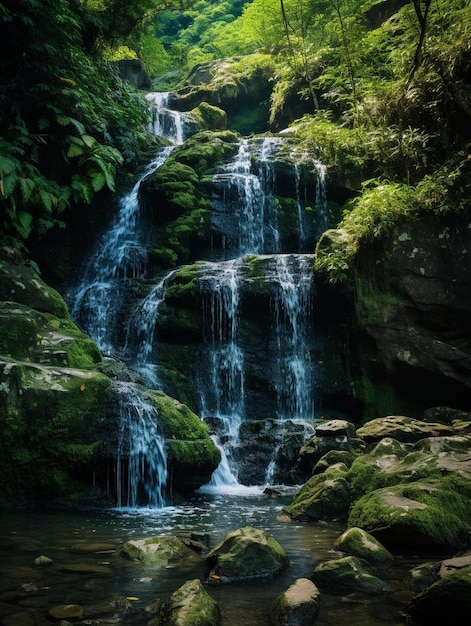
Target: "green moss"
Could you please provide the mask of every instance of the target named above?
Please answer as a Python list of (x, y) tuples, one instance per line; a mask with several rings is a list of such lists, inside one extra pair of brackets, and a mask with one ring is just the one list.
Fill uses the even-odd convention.
[[(397, 485), (369, 493), (355, 503), (348, 518), (348, 525), (361, 527), (372, 532), (388, 528), (405, 543), (408, 536), (412, 536), (417, 544), (421, 543), (429, 548), (433, 546), (450, 549), (458, 549), (468, 546), (471, 535), (471, 486), (470, 481), (452, 474), (437, 481), (424, 481), (420, 483)], [(390, 494), (416, 501), (425, 506), (403, 508), (402, 504), (386, 506), (382, 498)]]
[(248, 526), (231, 532), (207, 554), (206, 561), (216, 574), (237, 580), (247, 578), (272, 575), (277, 573), (289, 565), (289, 559), (283, 547), (270, 535), (264, 531)]
[(2, 426), (2, 439), (0, 443), (0, 451), (3, 461), (0, 471), (0, 480), (6, 487), (4, 498), (18, 505), (62, 501), (83, 488), (84, 484), (90, 485), (90, 465), (93, 461), (105, 420), (111, 382), (106, 376), (92, 371), (88, 372), (72, 369), (13, 363), (3, 365), (0, 375), (3, 391), (0, 395), (0, 422)]
[(164, 434), (167, 439), (195, 440), (209, 438), (207, 426), (199, 419), (197, 415), (190, 410), (187, 406), (159, 391), (153, 391), (151, 394), (152, 400), (158, 409), (160, 422), (161, 422)]

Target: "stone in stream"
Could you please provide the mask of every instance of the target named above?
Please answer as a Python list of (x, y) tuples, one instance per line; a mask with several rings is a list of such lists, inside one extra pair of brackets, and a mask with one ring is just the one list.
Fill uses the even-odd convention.
[(219, 607), (216, 601), (212, 599), (204, 589), (200, 581), (196, 579), (188, 581), (173, 593), (169, 599), (163, 603), (159, 603), (147, 608), (147, 612), (155, 614), (155, 617), (149, 622), (149, 626), (161, 626), (163, 623), (166, 626), (219, 626), (221, 623), (221, 617)]
[(59, 621), (65, 620), (69, 621), (70, 620), (75, 621), (83, 619), (84, 615), (84, 611), (82, 606), (77, 604), (63, 604), (52, 607), (48, 612), (49, 616), (54, 620)]
[(306, 578), (299, 578), (288, 589), (277, 598), (273, 612), (273, 618), (275, 626), (310, 626), (316, 618), (319, 610), (319, 600), (320, 592), (314, 583)]
[(312, 573), (311, 580), (322, 589), (324, 588), (330, 592), (358, 591), (383, 592), (390, 590), (387, 583), (372, 574), (368, 571), (366, 562), (354, 556), (343, 557), (343, 558), (330, 560), (319, 564)]
[(264, 531), (247, 526), (231, 532), (206, 555), (206, 562), (211, 569), (207, 582), (211, 584), (224, 583), (273, 576), (289, 566), (289, 559), (284, 549), (273, 537)]
[(349, 555), (355, 556), (364, 560), (370, 563), (388, 563), (394, 558), (389, 551), (378, 541), (371, 535), (361, 528), (353, 527), (344, 532), (336, 541), (334, 545), (334, 549)]

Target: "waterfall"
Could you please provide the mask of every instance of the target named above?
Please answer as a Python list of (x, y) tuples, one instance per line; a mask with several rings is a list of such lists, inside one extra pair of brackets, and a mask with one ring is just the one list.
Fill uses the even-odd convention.
[(273, 155), (281, 142), (280, 138), (267, 137), (262, 140), (241, 139), (237, 153), (231, 162), (220, 167), (213, 177), (215, 192), (213, 199), (212, 224), (213, 230), (221, 235), (221, 246), (228, 256), (237, 256), (278, 251), (280, 238), (277, 222), (277, 213), (274, 203), (275, 170), (273, 164)]
[(274, 258), (275, 262), (274, 284), (275, 336), (278, 353), (278, 377), (275, 385), (277, 398), (277, 419), (308, 420), (314, 417), (313, 396), (313, 369), (310, 361), (307, 334), (309, 312), (311, 308), (312, 270), (310, 266), (312, 255), (278, 255)]
[[(81, 282), (71, 293), (71, 315), (75, 322), (94, 339), (101, 351), (107, 355), (128, 357), (128, 364), (140, 372), (150, 387), (158, 385), (157, 365), (149, 362), (158, 309), (163, 300), (166, 285), (173, 272), (156, 285), (134, 312), (128, 325), (124, 347), (118, 344), (118, 323), (131, 279), (146, 276), (148, 233), (140, 219), (139, 189), (143, 180), (161, 166), (168, 158), (175, 146), (185, 140), (186, 126), (182, 116), (166, 108), (170, 94), (153, 93), (148, 96), (152, 112), (151, 129), (167, 139), (174, 145), (159, 150), (156, 156), (137, 180), (132, 190), (121, 199), (117, 214), (91, 254), (84, 268)], [(155, 408), (135, 387), (121, 382), (114, 387), (118, 396), (119, 435), (116, 452), (116, 490), (118, 506), (135, 506), (143, 504), (153, 507), (161, 507), (164, 503), (163, 492), (166, 482), (166, 460), (164, 439), (158, 428), (158, 416)]]
[(129, 318), (125, 346), (125, 353), (129, 360), (129, 355), (133, 355), (134, 368), (142, 375), (144, 384), (151, 389), (159, 387), (158, 367), (157, 363), (151, 363), (150, 359), (153, 348), (156, 323), (159, 309), (165, 298), (165, 294), (170, 280), (177, 270), (173, 269), (164, 278), (153, 287), (149, 293), (136, 307)]
[(72, 291), (71, 315), (78, 325), (93, 338), (101, 350), (106, 354), (114, 354), (117, 347), (114, 340), (117, 319), (122, 303), (128, 280), (144, 275), (147, 260), (146, 243), (146, 235), (140, 227), (138, 221), (140, 210), (138, 194), (140, 185), (144, 178), (161, 166), (171, 153), (172, 148), (163, 148), (137, 181), (132, 190), (121, 199), (117, 216), (111, 224), (108, 230), (99, 241), (85, 267), (82, 280), (78, 288)]
[[(240, 259), (217, 263), (204, 263), (200, 271), (200, 287), (205, 297), (205, 311), (204, 318), (208, 325), (208, 359), (209, 379), (200, 391), (203, 417), (215, 418), (218, 423), (218, 436), (214, 440), (221, 451), (223, 461), (212, 477), (212, 485), (229, 484), (238, 484), (234, 467), (231, 461), (229, 449), (238, 444), (240, 424), (244, 413), (244, 370), (243, 353), (238, 344), (239, 291)], [(227, 442), (231, 446), (224, 446), (221, 441)]]
[(152, 104), (151, 111), (151, 121), (149, 125), (149, 129), (153, 134), (164, 138), (176, 145), (181, 145), (186, 139), (186, 124), (188, 116), (182, 113), (169, 109), (170, 92), (153, 92), (146, 95), (148, 101)]
[(164, 505), (164, 491), (167, 481), (167, 463), (164, 438), (159, 429), (158, 412), (151, 402), (140, 393), (134, 384), (120, 382), (114, 385), (119, 401), (119, 425), (118, 447), (116, 457), (116, 498), (118, 507), (127, 507), (146, 506), (160, 508)]

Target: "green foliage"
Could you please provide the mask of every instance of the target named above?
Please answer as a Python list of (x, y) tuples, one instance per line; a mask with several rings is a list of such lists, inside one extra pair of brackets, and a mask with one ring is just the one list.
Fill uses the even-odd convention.
[(53, 226), (64, 226), (69, 211), (83, 203), (90, 203), (95, 195), (103, 189), (114, 191), (117, 171), (123, 162), (135, 159), (142, 140), (141, 127), (146, 118), (146, 107), (143, 99), (122, 82), (110, 65), (86, 52), (86, 20), (78, 5), (62, 0), (26, 0), (13, 6), (4, 1), (0, 21), (9, 62), (2, 65), (0, 109), (0, 197), (3, 208), (0, 226), (0, 240), (21, 247), (33, 233), (41, 235)]

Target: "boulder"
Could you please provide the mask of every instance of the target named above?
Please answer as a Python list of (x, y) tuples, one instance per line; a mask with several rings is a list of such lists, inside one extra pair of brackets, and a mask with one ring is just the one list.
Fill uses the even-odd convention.
[(273, 576), (289, 566), (289, 559), (284, 549), (273, 537), (264, 531), (247, 526), (231, 532), (206, 555), (206, 562), (211, 569), (207, 582), (214, 583), (220, 582), (224, 583)]
[(338, 419), (331, 420), (316, 424), (316, 437), (345, 437), (348, 439), (356, 437), (356, 428), (354, 424), (346, 420)]
[(324, 455), (315, 465), (313, 469), (313, 475), (322, 473), (333, 466), (340, 463), (344, 464), (347, 469), (352, 465), (354, 459), (354, 455), (350, 452), (345, 450), (331, 450)]
[(468, 436), (457, 436), (448, 437), (433, 437), (422, 439), (415, 444), (403, 444), (392, 438), (384, 438), (367, 454), (362, 455), (356, 458), (348, 473), (348, 479), (351, 484), (353, 492), (358, 496), (375, 489), (406, 482), (413, 482), (429, 478), (433, 479), (440, 475), (448, 475), (455, 474), (467, 479), (471, 479), (471, 461), (469, 453), (471, 441)]
[(288, 589), (277, 598), (273, 612), (273, 619), (275, 626), (310, 626), (315, 620), (319, 611), (320, 593), (315, 584), (310, 580), (306, 578), (299, 578)]
[(291, 504), (284, 508), (283, 512), (294, 519), (314, 521), (325, 520), (345, 520), (350, 506), (350, 487), (344, 476), (344, 472), (330, 470), (322, 474), (315, 475), (305, 483), (295, 495)]
[(405, 612), (410, 616), (415, 624), (447, 623), (456, 624), (461, 624), (465, 622), (471, 611), (471, 566), (468, 566), (454, 572), (436, 582), (412, 599), (405, 608)]
[(365, 562), (354, 556), (348, 556), (339, 559), (329, 560), (318, 565), (311, 574), (311, 580), (322, 589), (328, 590), (330, 592), (341, 592), (358, 590), (376, 592), (382, 592), (390, 590), (386, 583), (369, 572)]
[(389, 562), (394, 558), (391, 554), (380, 542), (361, 528), (353, 527), (346, 530), (334, 543), (334, 549), (352, 556), (355, 556), (373, 564), (384, 564)]
[(210, 597), (203, 587), (200, 581), (196, 579), (194, 580), (189, 580), (172, 594), (168, 601), (164, 602), (158, 609), (158, 615), (155, 620), (149, 622), (150, 625), (181, 626), (219, 626), (221, 623), (221, 617), (219, 608), (216, 601)]
[(375, 490), (365, 495), (355, 502), (349, 515), (347, 523), (349, 527), (361, 527), (369, 532), (388, 548), (397, 547), (428, 551), (432, 549), (441, 550), (451, 550), (462, 549), (470, 545), (471, 537), (471, 482), (456, 475), (452, 475), (441, 479), (419, 481), (409, 484), (397, 484), (393, 486)]
[(392, 438), (404, 443), (413, 443), (427, 437), (453, 435), (453, 429), (440, 423), (433, 423), (425, 422), (404, 416), (388, 416), (386, 417), (374, 419), (369, 421), (357, 430), (357, 435), (368, 443), (376, 443), (385, 437)]
[(167, 440), (167, 464), (169, 472), (172, 476), (172, 485), (174, 489), (185, 492), (190, 492), (197, 489), (209, 481), (221, 458), (220, 452), (210, 437), (207, 427), (189, 407), (159, 391), (150, 391), (150, 396), (157, 409), (162, 430)]
[(84, 611), (82, 606), (77, 604), (61, 604), (53, 607), (48, 611), (49, 615), (53, 620), (60, 621), (64, 620), (71, 621), (77, 621), (82, 619), (84, 615)]
[(194, 557), (195, 553), (192, 549), (186, 546), (179, 538), (169, 535), (162, 535), (143, 539), (131, 540), (125, 543), (121, 548), (120, 553), (123, 558), (134, 561), (141, 561), (163, 567), (170, 563), (174, 563), (182, 559), (187, 558)]

